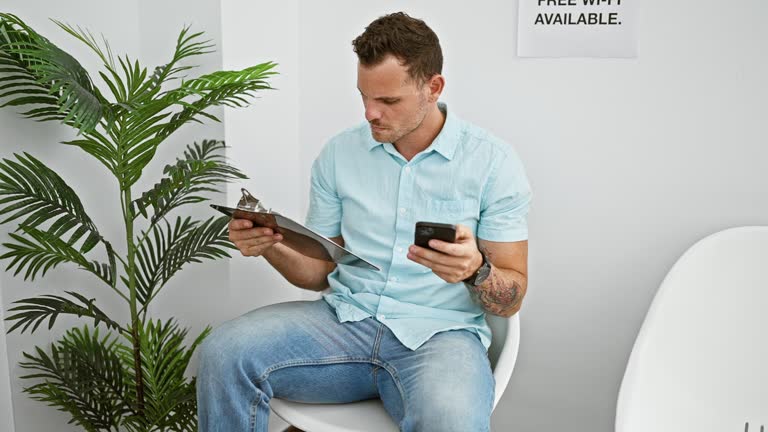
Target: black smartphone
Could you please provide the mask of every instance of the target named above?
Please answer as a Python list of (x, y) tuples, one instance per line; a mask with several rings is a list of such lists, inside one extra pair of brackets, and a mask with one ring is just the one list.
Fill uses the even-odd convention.
[(452, 224), (429, 222), (420, 221), (416, 223), (415, 230), (415, 239), (414, 244), (421, 247), (432, 249), (428, 243), (432, 238), (451, 243), (455, 243), (456, 233), (456, 226)]

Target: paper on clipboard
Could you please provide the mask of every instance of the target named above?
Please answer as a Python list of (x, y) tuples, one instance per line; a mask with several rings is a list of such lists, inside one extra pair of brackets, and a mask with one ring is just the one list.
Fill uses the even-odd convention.
[(315, 232), (295, 221), (274, 211), (265, 209), (249, 192), (242, 188), (243, 197), (235, 208), (210, 204), (211, 207), (231, 217), (251, 220), (255, 226), (267, 227), (283, 236), (281, 243), (306, 256), (326, 261), (380, 271), (378, 267), (360, 257), (326, 237)]

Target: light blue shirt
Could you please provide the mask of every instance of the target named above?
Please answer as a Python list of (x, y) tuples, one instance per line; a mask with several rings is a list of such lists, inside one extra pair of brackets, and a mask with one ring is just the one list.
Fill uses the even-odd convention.
[(439, 108), (447, 114), (443, 128), (431, 145), (408, 161), (389, 143), (379, 143), (374, 140), (367, 122), (342, 132), (326, 144), (312, 166), (310, 200), (306, 223), (309, 228), (328, 237), (342, 236), (348, 249), (379, 267), (381, 272), (341, 264), (327, 277), (331, 291), (323, 297), (334, 308), (340, 322), (357, 321), (373, 317), (385, 324), (406, 347), (415, 350), (437, 332), (455, 329), (475, 331), (487, 349), (491, 334), (482, 308), (472, 301), (468, 290), (463, 283), (447, 283), (429, 269), (407, 258), (408, 249), (414, 242), (415, 222), (424, 221), (467, 225), (478, 238), (499, 242), (511, 242), (527, 240), (527, 215), (532, 194), (522, 163), (511, 146), (484, 130), (460, 119), (440, 103)]

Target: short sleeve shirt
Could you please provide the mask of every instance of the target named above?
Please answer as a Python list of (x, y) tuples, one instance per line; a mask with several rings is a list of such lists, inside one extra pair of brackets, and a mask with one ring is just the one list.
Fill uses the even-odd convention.
[(491, 335), (482, 307), (473, 302), (465, 285), (443, 281), (428, 268), (408, 259), (408, 247), (414, 243), (415, 223), (421, 221), (460, 224), (470, 227), (477, 238), (497, 242), (512, 242), (528, 240), (527, 218), (532, 192), (522, 163), (512, 146), (482, 129), (458, 118), (442, 103), (438, 104), (446, 117), (443, 127), (431, 145), (408, 161), (389, 143), (379, 143), (373, 139), (367, 122), (340, 133), (328, 141), (313, 164), (311, 174), (310, 204), (305, 223), (309, 228), (327, 237), (342, 236), (348, 249), (379, 267), (379, 271), (340, 264), (328, 276), (330, 291), (323, 297), (335, 310), (340, 322), (357, 321), (372, 317), (385, 324), (404, 345), (414, 350), (438, 332), (456, 329), (466, 329), (476, 333), (486, 348), (490, 345)]

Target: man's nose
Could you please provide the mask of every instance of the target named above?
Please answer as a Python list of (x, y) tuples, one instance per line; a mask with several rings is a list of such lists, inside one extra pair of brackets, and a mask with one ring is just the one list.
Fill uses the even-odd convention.
[(366, 104), (365, 109), (365, 115), (366, 119), (368, 122), (372, 122), (381, 118), (381, 111), (378, 109), (372, 104)]

